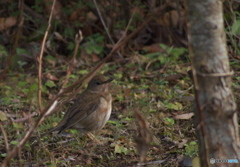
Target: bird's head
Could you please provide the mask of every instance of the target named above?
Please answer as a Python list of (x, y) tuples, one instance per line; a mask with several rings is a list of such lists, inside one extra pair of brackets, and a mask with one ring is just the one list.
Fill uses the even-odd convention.
[(104, 76), (100, 74), (101, 75), (96, 75), (96, 76), (92, 78), (88, 85), (87, 89), (93, 91), (101, 91), (99, 92), (103, 91), (103, 92), (105, 91), (106, 92), (108, 91), (109, 83), (110, 82), (114, 79), (111, 78), (107, 80)]

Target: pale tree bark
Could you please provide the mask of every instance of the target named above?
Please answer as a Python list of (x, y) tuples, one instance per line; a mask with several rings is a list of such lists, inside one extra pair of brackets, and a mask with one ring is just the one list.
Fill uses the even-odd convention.
[[(189, 45), (189, 49), (191, 57), (193, 75), (195, 88), (196, 106), (195, 114), (196, 116), (196, 125), (197, 137), (199, 141), (199, 154), (201, 161), (201, 167), (216, 166), (240, 166), (240, 148), (238, 126), (237, 120), (236, 105), (231, 87), (231, 76), (233, 73), (230, 69), (229, 65), (223, 21), (222, 1), (218, 0), (186, 0), (188, 33)], [(219, 159), (234, 159), (238, 160), (238, 163), (218, 163), (210, 164), (210, 158)]]

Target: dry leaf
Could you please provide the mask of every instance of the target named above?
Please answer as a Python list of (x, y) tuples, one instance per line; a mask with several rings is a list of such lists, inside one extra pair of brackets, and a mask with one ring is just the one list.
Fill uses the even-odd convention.
[(185, 113), (187, 114), (183, 114), (177, 115), (173, 118), (176, 119), (186, 119), (184, 120), (190, 119), (193, 115), (194, 117), (194, 113)]
[(128, 101), (131, 97), (131, 95), (132, 89), (127, 88), (125, 89), (124, 90), (124, 96)]
[(93, 62), (97, 62), (101, 60), (101, 59), (97, 54), (93, 53), (91, 54), (92, 60)]
[(59, 81), (59, 79), (51, 74), (52, 73), (47, 73), (43, 75), (45, 76), (44, 77), (51, 80), (55, 81)]
[(76, 9), (78, 10), (73, 11), (70, 16), (69, 19), (69, 21), (74, 21), (80, 17), (80, 13), (79, 15), (80, 11), (80, 9)]
[[(175, 10), (171, 10), (173, 11), (170, 11), (164, 14), (163, 18), (159, 19), (158, 21), (160, 25), (168, 27), (177, 28), (181, 22), (182, 25), (183, 24), (185, 23), (184, 16), (184, 10), (183, 10), (179, 12)], [(181, 14), (181, 16), (178, 15)]]
[(90, 20), (97, 21), (98, 17), (92, 12), (88, 12), (87, 15), (87, 19)]
[(60, 33), (56, 32), (54, 32), (54, 34), (57, 40), (62, 41), (65, 43), (68, 43), (68, 41), (64, 39), (62, 35)]
[(16, 25), (17, 21), (17, 18), (15, 17), (9, 17), (7, 18), (0, 18), (0, 31), (7, 29), (15, 25)]
[(2, 111), (0, 109), (0, 121), (6, 121), (7, 119), (7, 118), (6, 114)]
[(184, 75), (179, 73), (180, 74), (174, 74), (166, 77), (165, 80), (166, 81), (167, 81), (171, 84), (173, 85), (178, 83), (180, 79), (181, 79), (185, 76)]
[(147, 52), (148, 53), (163, 52), (164, 50), (160, 47), (159, 43), (154, 43), (154, 44), (147, 46), (143, 47), (143, 50)]
[(181, 143), (180, 141), (177, 145), (178, 145), (178, 148), (183, 148), (185, 144), (186, 144), (188, 140), (184, 139), (183, 138)]

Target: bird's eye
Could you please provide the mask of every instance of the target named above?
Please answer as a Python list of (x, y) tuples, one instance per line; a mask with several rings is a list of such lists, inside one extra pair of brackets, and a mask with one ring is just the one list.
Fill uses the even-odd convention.
[(98, 85), (102, 84), (100, 82), (96, 82), (97, 86)]

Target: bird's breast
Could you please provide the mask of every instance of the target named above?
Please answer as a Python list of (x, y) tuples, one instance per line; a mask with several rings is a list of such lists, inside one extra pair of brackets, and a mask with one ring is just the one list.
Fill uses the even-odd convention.
[(109, 119), (111, 114), (112, 108), (112, 101), (111, 96), (110, 94), (108, 98), (106, 98), (100, 97), (100, 102), (97, 112), (98, 117), (100, 126), (102, 128), (106, 123)]

